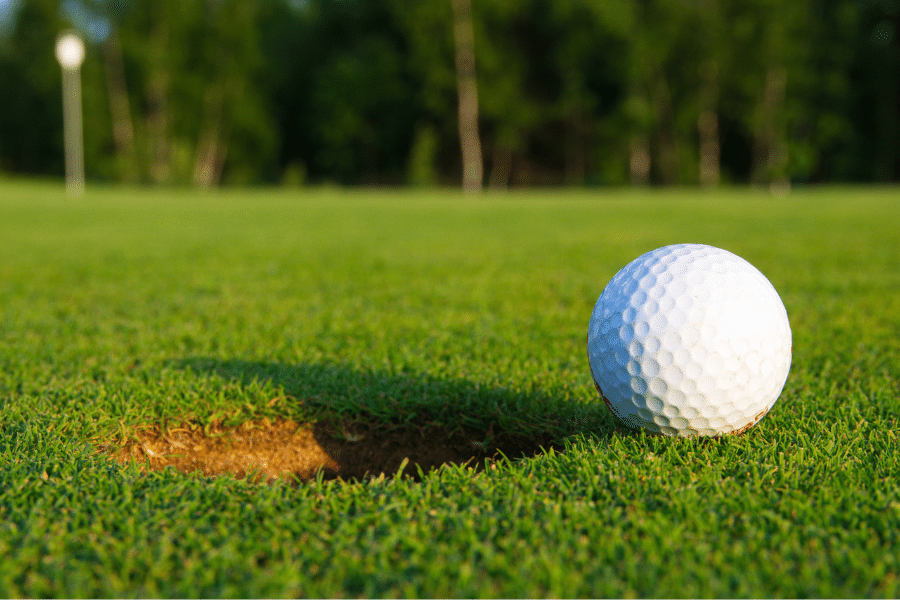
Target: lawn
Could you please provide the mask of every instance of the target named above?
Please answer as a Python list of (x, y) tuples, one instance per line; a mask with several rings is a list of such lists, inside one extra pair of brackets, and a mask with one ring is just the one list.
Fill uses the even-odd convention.
[[(809, 188), (782, 197), (755, 190), (610, 190), (513, 192), (471, 199), (449, 191), (237, 190), (203, 194), (177, 190), (92, 189), (80, 200), (67, 200), (60, 185), (6, 181), (0, 192), (0, 596), (323, 597), (445, 596), (450, 597), (897, 597), (900, 584), (900, 190), (889, 188)], [(783, 394), (765, 420), (742, 436), (683, 440), (649, 436), (623, 427), (608, 412), (591, 384), (585, 348), (587, 325), (595, 300), (616, 271), (643, 252), (680, 241), (720, 246), (749, 260), (769, 278), (785, 302), (793, 332), (793, 363)], [(275, 424), (307, 425), (324, 447), (357, 467), (274, 481), (159, 470), (146, 445), (186, 431), (230, 447), (227, 434)]]

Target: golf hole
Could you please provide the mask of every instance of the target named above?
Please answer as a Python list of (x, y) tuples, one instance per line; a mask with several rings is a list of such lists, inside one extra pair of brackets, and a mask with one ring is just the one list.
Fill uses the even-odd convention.
[(390, 426), (357, 424), (349, 425), (321, 423), (310, 425), (284, 419), (276, 420), (263, 419), (246, 422), (236, 427), (225, 427), (217, 422), (207, 427), (189, 422), (164, 430), (154, 426), (138, 430), (114, 452), (114, 458), (121, 464), (135, 463), (143, 469), (161, 470), (171, 466), (182, 473), (208, 476), (230, 476), (270, 482), (281, 480), (300, 482), (315, 479), (319, 473), (327, 480), (361, 481), (382, 475), (394, 476), (403, 468), (402, 475), (420, 481), (419, 469), (425, 475), (444, 464), (464, 464), (479, 472), (503, 454), (511, 459), (536, 456), (554, 444), (551, 438), (538, 439), (518, 435), (461, 429), (449, 431), (430, 423), (411, 423)]

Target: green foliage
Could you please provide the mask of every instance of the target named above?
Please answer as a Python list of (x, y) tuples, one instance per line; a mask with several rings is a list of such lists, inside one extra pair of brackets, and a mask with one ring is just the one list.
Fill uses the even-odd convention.
[[(90, 45), (84, 71), (86, 165), (90, 179), (185, 184), (204, 186), (282, 181), (285, 170), (303, 164), (309, 180), (353, 184), (406, 183), (423, 147), (433, 148), (434, 181), (455, 182), (459, 177), (456, 80), (450, 0), (293, 1), (137, 2), (58, 0), (18, 0), (0, 35), (0, 170), (17, 173), (62, 173), (58, 68), (53, 57), (53, 40), (61, 29), (74, 26), (87, 32)], [(773, 0), (494, 0), (473, 5), (480, 125), (487, 178), (497, 184), (624, 183), (635, 179), (631, 163), (645, 151), (651, 183), (692, 184), (698, 181), (702, 151), (701, 117), (715, 114), (722, 180), (730, 182), (896, 180), (900, 171), (897, 69), (900, 65), (900, 14), (891, 0), (804, 0), (787, 4)], [(424, 146), (420, 131), (434, 131), (436, 139)]]
[(359, 171), (373, 179), (394, 174), (403, 163), (402, 158), (409, 146), (407, 125), (410, 115), (411, 92), (403, 80), (399, 50), (382, 37), (371, 36), (356, 40), (348, 51), (336, 54), (325, 68), (328, 76), (319, 78), (311, 99), (313, 113), (316, 117), (315, 135), (319, 142), (318, 167), (344, 181), (352, 181)]
[(59, 68), (53, 53), (57, 31), (63, 27), (54, 2), (50, 0), (39, 1), (24, 2), (17, 15), (15, 35), (0, 41), (0, 80), (2, 84), (0, 96), (0, 171), (35, 173), (63, 172), (63, 157), (61, 88)]
[[(56, 186), (6, 183), (0, 191), (0, 464), (0, 596), (482, 597), (896, 597), (900, 578), (900, 461), (895, 450), (900, 429), (900, 273), (900, 205), (895, 190), (804, 189), (784, 199), (749, 190), (713, 192), (512, 193), (475, 201), (447, 192), (244, 191), (197, 194), (95, 188), (75, 204)], [(590, 312), (605, 283), (628, 261), (653, 247), (687, 241), (710, 243), (741, 254), (768, 276), (785, 301), (794, 336), (793, 365), (783, 395), (763, 422), (743, 436), (713, 440), (654, 438), (618, 427), (591, 386), (583, 341)], [(314, 418), (324, 412), (396, 422), (425, 409), (446, 425), (492, 420), (506, 431), (561, 431), (566, 447), (527, 459), (511, 456), (480, 473), (449, 465), (417, 482), (388, 476), (350, 485), (334, 482), (262, 485), (118, 467), (99, 453), (103, 445), (127, 437), (139, 423), (271, 417)]]

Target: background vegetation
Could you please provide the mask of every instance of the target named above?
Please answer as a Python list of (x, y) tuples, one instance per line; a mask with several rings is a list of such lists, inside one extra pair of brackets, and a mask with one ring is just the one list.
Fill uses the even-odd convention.
[[(90, 43), (83, 71), (88, 178), (93, 180), (183, 184), (332, 182), (346, 184), (458, 184), (461, 177), (451, 0), (210, 0), (191, 2), (176, 0), (5, 0), (0, 6), (0, 173), (59, 176), (62, 172), (60, 76), (52, 51), (56, 35), (65, 28), (78, 28)], [(896, 181), (900, 175), (900, 40), (900, 0), (475, 0), (472, 11), (485, 183), (496, 186), (562, 184), (773, 182)]]

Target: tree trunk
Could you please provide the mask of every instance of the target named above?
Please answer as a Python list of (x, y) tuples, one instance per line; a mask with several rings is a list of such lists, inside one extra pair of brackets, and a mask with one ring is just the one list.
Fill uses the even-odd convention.
[(648, 141), (646, 137), (641, 135), (637, 135), (632, 138), (630, 153), (630, 160), (629, 164), (630, 172), (630, 177), (632, 185), (638, 185), (643, 186), (648, 184), (650, 180), (651, 160), (651, 154)]
[(875, 112), (876, 121), (879, 125), (874, 145), (875, 150), (873, 158), (875, 170), (873, 174), (876, 182), (881, 183), (890, 183), (895, 181), (898, 163), (897, 158), (897, 141), (900, 137), (900, 127), (898, 127), (898, 114), (900, 114), (900, 96), (896, 77), (883, 77), (883, 87), (876, 93), (879, 98)]
[(720, 181), (720, 148), (717, 106), (718, 102), (718, 70), (715, 64), (711, 64), (704, 76), (704, 86), (700, 93), (700, 113), (698, 119), (699, 155), (699, 181), (702, 186), (709, 187), (718, 186)]
[(457, 78), (459, 133), (463, 166), (463, 189), (470, 194), (481, 191), (483, 175), (483, 161), (478, 126), (478, 100), (475, 65), (474, 36), (471, 13), (471, 0), (451, 0), (454, 14), (454, 32)]
[(500, 145), (495, 145), (492, 155), (489, 183), (489, 188), (502, 190), (507, 189), (510, 180), (512, 164), (512, 153), (506, 148)]
[(122, 51), (117, 35), (113, 33), (102, 46), (102, 52), (108, 92), (115, 150), (119, 166), (121, 179), (125, 182), (132, 183), (136, 181), (136, 168), (133, 145), (134, 141), (134, 133), (127, 87), (125, 78)]
[(659, 118), (658, 141), (658, 171), (664, 184), (671, 185), (679, 183), (680, 176), (679, 161), (679, 151), (671, 93), (664, 74), (660, 70), (657, 74), (654, 83), (654, 101)]
[(755, 141), (754, 164), (754, 178), (757, 183), (768, 184), (773, 193), (787, 193), (791, 187), (787, 174), (786, 140), (784, 136), (783, 115), (786, 84), (786, 70), (780, 67), (773, 67), (768, 70), (764, 89), (758, 130)]
[(168, 46), (168, 29), (165, 21), (166, 17), (164, 7), (159, 7), (157, 16), (158, 21), (151, 36), (152, 51), (155, 56), (153, 71), (149, 79), (147, 98), (148, 102), (147, 124), (150, 179), (155, 183), (169, 183), (171, 179), (171, 147), (168, 128), (168, 97), (169, 77), (165, 60)]
[(207, 90), (204, 106), (204, 121), (198, 140), (192, 178), (194, 185), (202, 189), (208, 189), (217, 186), (220, 178), (221, 156), (225, 155), (220, 140), (220, 135), (224, 97), (224, 85), (215, 85)]
[(567, 184), (581, 186), (585, 184), (586, 168), (586, 151), (584, 119), (579, 106), (571, 122), (566, 148), (565, 178)]
[(647, 186), (650, 182), (652, 159), (650, 144), (650, 135), (653, 110), (649, 102), (641, 73), (642, 69), (633, 72), (630, 78), (625, 106), (630, 120), (631, 135), (629, 143), (629, 161), (628, 166), (630, 183), (635, 186)]

